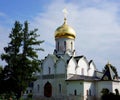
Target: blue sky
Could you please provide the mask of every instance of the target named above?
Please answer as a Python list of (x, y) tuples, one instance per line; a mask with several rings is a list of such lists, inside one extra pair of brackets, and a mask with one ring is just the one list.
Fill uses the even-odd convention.
[[(0, 53), (4, 52), (3, 51), (3, 47), (7, 46), (7, 43), (9, 43), (9, 39), (8, 37), (10, 32), (13, 25), (16, 20), (20, 21), (22, 23), (27, 20), (30, 24), (30, 29), (37, 28), (39, 29), (38, 34), (40, 34), (40, 40), (45, 40), (45, 42), (41, 45), (45, 50), (45, 52), (39, 52), (39, 59), (43, 58), (49, 54), (47, 53), (53, 53), (55, 47), (54, 34), (55, 31), (58, 26), (62, 25), (64, 16), (63, 15), (62, 11), (65, 7), (68, 11), (68, 17), (67, 15), (68, 24), (74, 28), (76, 32), (77, 36), (75, 41), (76, 55), (85, 55), (88, 61), (92, 59), (93, 59), (97, 68), (101, 71), (104, 66), (108, 61), (117, 68), (118, 72), (120, 73), (120, 41), (120, 0), (1, 0), (0, 3)], [(0, 64), (2, 65), (5, 63), (1, 61), (0, 60)]]

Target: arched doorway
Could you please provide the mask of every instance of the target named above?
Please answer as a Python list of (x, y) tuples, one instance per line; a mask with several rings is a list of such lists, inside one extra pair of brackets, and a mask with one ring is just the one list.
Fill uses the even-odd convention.
[(44, 96), (47, 97), (51, 97), (52, 95), (52, 86), (48, 81), (44, 86)]

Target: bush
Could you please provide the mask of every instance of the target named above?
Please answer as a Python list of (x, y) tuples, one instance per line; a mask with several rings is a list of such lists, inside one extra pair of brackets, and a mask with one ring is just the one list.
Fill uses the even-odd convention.
[(117, 93), (119, 93), (118, 90), (116, 94), (111, 92), (108, 92), (110, 91), (106, 88), (105, 88), (100, 92), (102, 93), (101, 100), (107, 100), (109, 97), (109, 100), (120, 100), (120, 95)]
[(29, 93), (27, 97), (27, 100), (32, 100), (32, 95), (33, 97), (32, 93)]

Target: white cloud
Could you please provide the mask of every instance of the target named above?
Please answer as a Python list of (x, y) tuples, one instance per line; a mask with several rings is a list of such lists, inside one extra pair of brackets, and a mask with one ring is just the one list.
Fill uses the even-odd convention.
[(7, 15), (4, 13), (0, 12), (0, 16), (6, 17), (5, 16)]
[[(64, 0), (60, 0), (62, 1), (56, 1), (51, 3), (46, 9), (46, 11), (38, 14), (31, 23), (33, 25), (39, 29), (39, 32), (41, 36), (41, 39), (46, 41), (44, 44), (45, 54), (52, 53), (53, 53), (54, 45), (54, 33), (55, 29), (63, 23), (63, 18), (62, 9), (67, 8), (69, 13), (68, 18), (68, 24), (72, 26), (75, 30), (77, 34), (76, 42), (75, 42), (77, 46), (76, 47), (76, 51), (78, 55), (86, 55), (89, 60), (93, 58), (96, 63), (96, 65), (101, 68), (97, 68), (100, 69), (102, 69), (109, 59), (115, 66), (119, 67), (120, 63), (118, 59), (120, 59), (120, 55), (118, 53), (120, 50), (119, 44), (120, 42), (120, 25), (118, 22), (118, 17), (119, 17), (117, 13), (119, 9), (117, 3), (108, 2), (104, 1), (104, 3), (99, 0), (93, 0), (94, 3), (100, 4), (102, 5), (98, 5), (90, 4), (95, 6), (88, 6), (88, 2), (89, 4), (91, 2), (86, 1), (87, 3), (84, 3), (84, 2), (76, 4), (74, 1), (74, 3), (70, 2), (64, 2)], [(84, 5), (87, 4), (86, 6)]]

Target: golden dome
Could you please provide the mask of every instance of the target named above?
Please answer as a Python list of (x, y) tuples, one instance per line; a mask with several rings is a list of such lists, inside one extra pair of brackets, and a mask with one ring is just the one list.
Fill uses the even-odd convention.
[(68, 38), (75, 39), (76, 35), (76, 34), (73, 28), (68, 25), (66, 21), (66, 19), (65, 17), (63, 25), (57, 28), (55, 32), (55, 38)]

